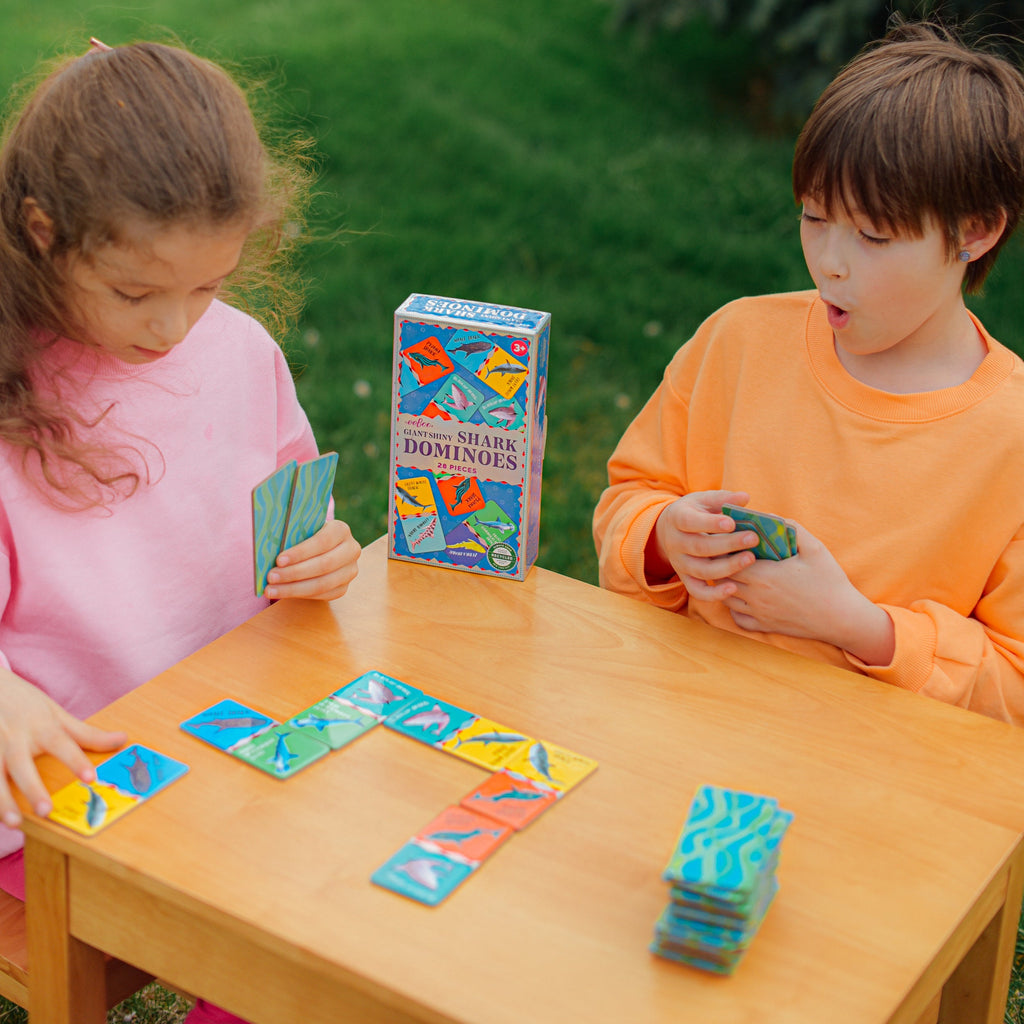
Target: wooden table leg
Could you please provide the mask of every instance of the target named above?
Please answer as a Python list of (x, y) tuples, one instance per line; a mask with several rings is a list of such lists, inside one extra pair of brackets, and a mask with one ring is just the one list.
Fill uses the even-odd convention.
[(65, 855), (28, 837), (25, 851), (29, 1010), (30, 1022), (41, 1024), (106, 1024), (106, 1004), (103, 953), (75, 940), (70, 933), (67, 859)]
[(1024, 889), (1024, 845), (1021, 845), (1007, 866), (1006, 900), (943, 987), (939, 1024), (963, 1024), (968, 1021), (980, 1024), (1002, 1024), (1003, 1020)]

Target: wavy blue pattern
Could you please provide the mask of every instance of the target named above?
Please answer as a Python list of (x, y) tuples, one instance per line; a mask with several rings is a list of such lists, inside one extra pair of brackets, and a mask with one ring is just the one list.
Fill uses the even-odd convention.
[(729, 890), (734, 893), (748, 892), (754, 888), (762, 873), (771, 867), (773, 851), (778, 847), (781, 831), (770, 845), (767, 838), (778, 826), (776, 820), (779, 814), (778, 802), (772, 798), (704, 785), (698, 790), (675, 851), (665, 871), (665, 879), (673, 883), (715, 890)]
[(332, 493), (338, 459), (337, 452), (329, 452), (317, 458), (301, 464), (297, 467), (286, 529), (280, 549), (284, 550), (304, 541), (321, 529), (324, 525)]
[(279, 554), (288, 516), (288, 511), (296, 473), (297, 463), (292, 459), (255, 488), (252, 495), (253, 511), (255, 586), (257, 595), (262, 595), (266, 585), (267, 574), (274, 565)]

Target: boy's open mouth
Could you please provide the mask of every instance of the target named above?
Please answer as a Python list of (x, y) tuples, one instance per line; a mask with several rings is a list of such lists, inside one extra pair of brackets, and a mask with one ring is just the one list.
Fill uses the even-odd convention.
[(841, 329), (846, 326), (850, 318), (849, 312), (831, 303), (826, 302), (827, 316), (829, 324), (834, 330)]

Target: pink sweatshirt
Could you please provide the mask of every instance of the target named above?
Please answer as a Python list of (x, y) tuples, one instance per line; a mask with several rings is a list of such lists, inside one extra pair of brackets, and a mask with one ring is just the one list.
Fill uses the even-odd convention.
[[(144, 452), (153, 481), (108, 509), (68, 512), (52, 507), (24, 477), (19, 454), (0, 444), (0, 659), (76, 716), (88, 716), (261, 610), (268, 603), (253, 592), (251, 489), (289, 458), (301, 461), (317, 455), (316, 444), (281, 350), (254, 319), (216, 301), (181, 344), (156, 364), (131, 365), (73, 342), (61, 342), (47, 352), (48, 365), (61, 365), (71, 382), (88, 384), (84, 400), (92, 410), (115, 404), (102, 427)], [(0, 827), (0, 856), (18, 847), (21, 834)]]

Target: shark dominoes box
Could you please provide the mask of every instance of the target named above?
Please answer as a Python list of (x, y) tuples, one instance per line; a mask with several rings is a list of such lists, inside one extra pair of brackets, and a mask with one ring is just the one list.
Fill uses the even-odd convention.
[(413, 293), (396, 311), (394, 325), (394, 362), (390, 480), (389, 554), (393, 558), (522, 580), (536, 560), (538, 547), (542, 469), (546, 424), (546, 390), (550, 313), (527, 309)]

